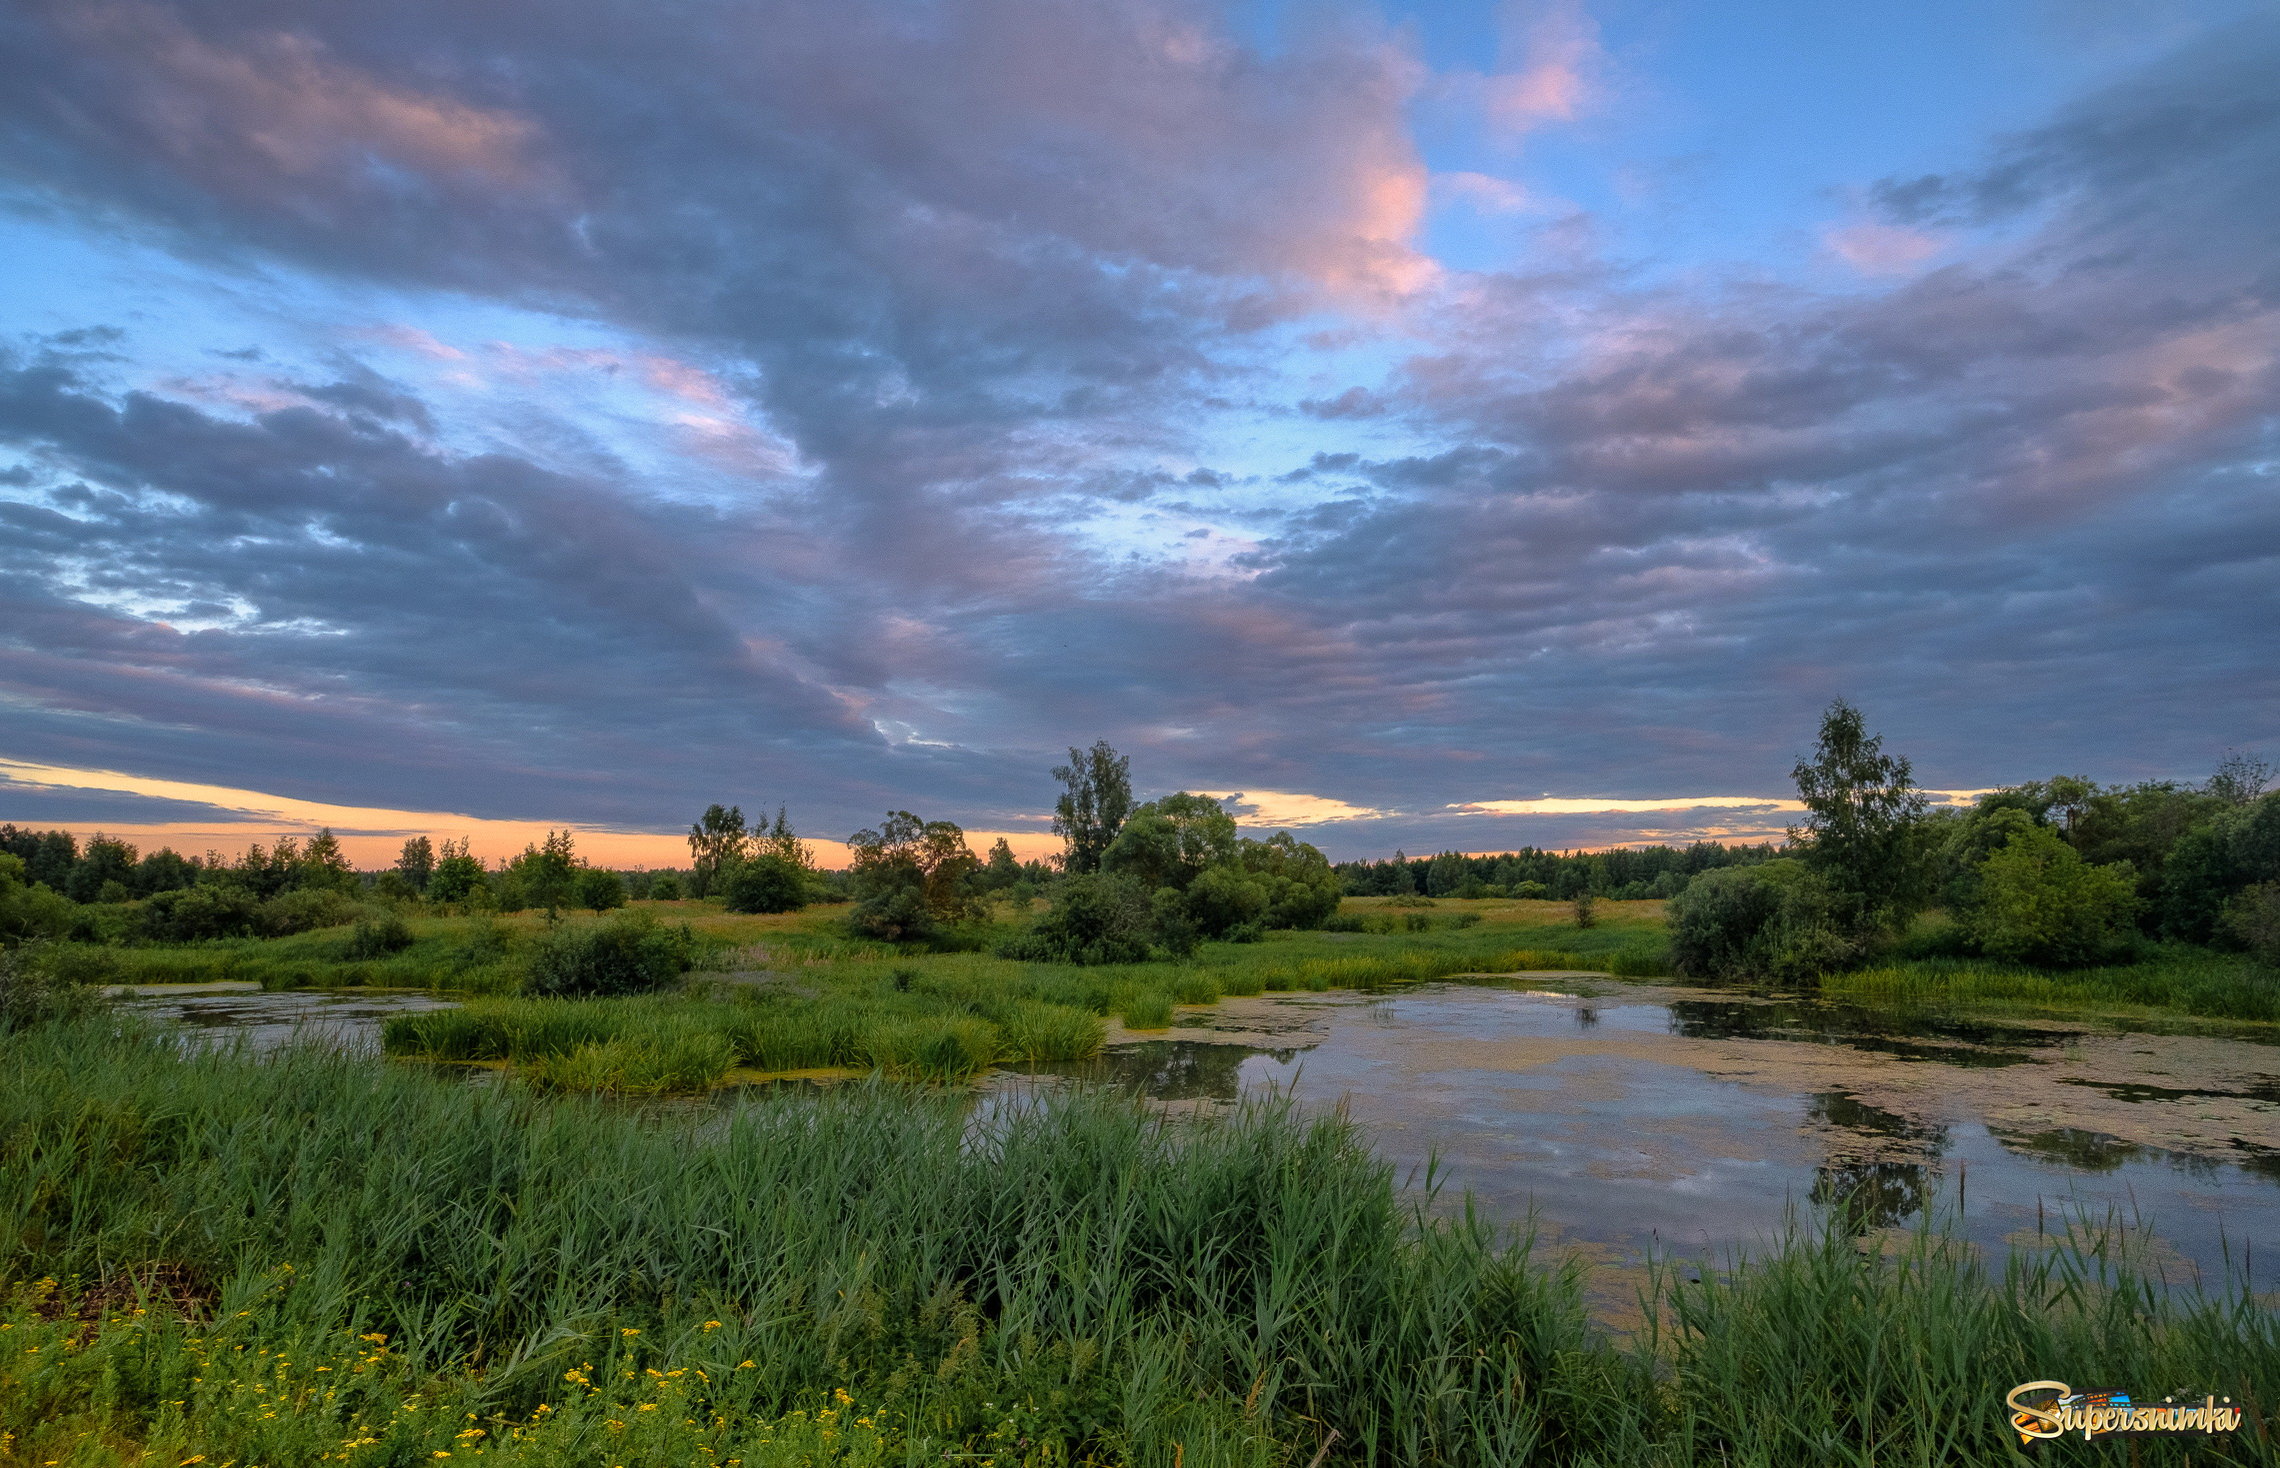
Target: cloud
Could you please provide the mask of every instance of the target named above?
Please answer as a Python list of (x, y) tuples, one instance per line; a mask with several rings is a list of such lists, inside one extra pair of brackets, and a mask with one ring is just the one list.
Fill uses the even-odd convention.
[[(1428, 181), (1405, 117), (1421, 75), (1406, 41), (1371, 22), (1323, 21), (1262, 52), (1209, 10), (1175, 3), (644, 7), (621, 0), (103, 6), (47, 0), (0, 15), (0, 152), (13, 194), (97, 240), (161, 241), (202, 281), (355, 320), (323, 361), (274, 330), (262, 358), (209, 357), (195, 312), (105, 335), (24, 343), (0, 364), (0, 689), (10, 758), (379, 809), (668, 832), (711, 799), (791, 803), (801, 824), (841, 834), (897, 806), (1018, 830), (1066, 744), (1110, 736), (1148, 787), (1243, 791), (1254, 815), (1356, 850), (1741, 829), (1740, 807), (1497, 815), (1484, 790), (1778, 790), (1827, 699), (1844, 693), (1943, 786), (2045, 775), (2180, 776), (2280, 725), (2262, 626), (2280, 623), (2280, 499), (2272, 495), (2280, 326), (2269, 244), (2280, 224), (2275, 26), (2252, 23), (2105, 88), (1944, 172), (1882, 182), (1829, 244), (1872, 273), (1833, 290), (1731, 270), (1644, 273), (1575, 245), (1499, 272), (1440, 270), (1413, 243)], [(1505, 102), (1517, 127), (1582, 113), (1599, 60), (1585, 11), (1518, 11)], [(1208, 565), (1101, 533), (1115, 518), (1215, 533)]]
[(1291, 792), (1257, 790), (1249, 791), (1197, 791), (1223, 803), (1242, 825), (1257, 827), (1302, 827), (1340, 821), (1365, 820), (1389, 813), (1359, 806), (1334, 798)]
[(1503, 13), (1504, 48), (1517, 67), (1487, 78), (1484, 91), (1490, 124), (1510, 136), (1520, 136), (1548, 122), (1574, 121), (1593, 95), (1593, 74), (1605, 63), (1597, 24), (1579, 0), (1507, 0)]
[(1824, 244), (1844, 262), (1865, 275), (1905, 274), (1941, 252), (1947, 243), (1936, 235), (1895, 225), (1869, 222), (1831, 228), (1823, 233)]

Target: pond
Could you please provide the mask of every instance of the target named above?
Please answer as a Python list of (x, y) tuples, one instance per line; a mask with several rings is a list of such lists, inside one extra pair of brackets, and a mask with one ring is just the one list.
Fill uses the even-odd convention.
[(1807, 1205), (1836, 1205), (1861, 1230), (1911, 1226), (1930, 1210), (1978, 1244), (2029, 1243), (2079, 1222), (2118, 1223), (2145, 1237), (2171, 1282), (2217, 1281), (2252, 1258), (2258, 1288), (2280, 1286), (2280, 1046), (2221, 1036), (2143, 1033), (2067, 1023), (2003, 1024), (1896, 1018), (1827, 1004), (1535, 974), (1504, 985), (1430, 984), (1379, 995), (1328, 993), (1227, 1000), (1212, 1010), (1181, 1010), (1176, 1029), (1151, 1036), (1115, 1030), (1101, 1060), (1056, 1071), (1129, 1086), (1169, 1104), (1204, 1107), (1281, 1092), (1303, 1107), (1340, 1106), (1408, 1180), (1422, 1183), (1430, 1159), (1449, 1203), (1467, 1190), (1493, 1218), (1535, 1220), (1545, 1236), (1598, 1257), (1633, 1258), (1651, 1249), (1718, 1254), (1765, 1240)]
[[(1834, 1205), (1862, 1230), (1911, 1226), (1931, 1210), (1978, 1244), (2031, 1243), (2081, 1221), (2123, 1224), (2147, 1240), (2175, 1283), (2252, 1266), (2256, 1288), (2280, 1287), (2280, 1044), (2207, 1032), (2167, 1033), (2052, 1021), (2006, 1024), (1891, 1015), (1816, 1002), (1608, 980), (1604, 975), (1535, 974), (1489, 983), (1432, 983), (1386, 992), (1271, 995), (1179, 1010), (1174, 1030), (1138, 1034), (1115, 1027), (1098, 1061), (993, 1077), (983, 1088), (1005, 1102), (1044, 1086), (1102, 1082), (1130, 1088), (1172, 1109), (1211, 1109), (1280, 1092), (1302, 1108), (1342, 1107), (1412, 1185), (1434, 1164), (1444, 1207), (1469, 1190), (1493, 1219), (1533, 1220), (1548, 1238), (1591, 1257), (1632, 1260), (1651, 1249), (1716, 1253), (1765, 1241), (1792, 1210)], [(210, 1034), (239, 1034), (262, 1049), (303, 1037), (374, 1053), (387, 1014), (449, 1005), (426, 992), (350, 991), (145, 994), (129, 1002)]]

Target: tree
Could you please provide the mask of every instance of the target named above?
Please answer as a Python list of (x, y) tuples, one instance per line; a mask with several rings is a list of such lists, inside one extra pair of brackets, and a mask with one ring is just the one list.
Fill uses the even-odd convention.
[(985, 863), (976, 879), (977, 888), (995, 893), (1005, 892), (1023, 879), (1023, 871), (1021, 865), (1012, 852), (1008, 840), (1000, 836), (989, 849)]
[(797, 872), (804, 873), (814, 871), (813, 856), (789, 824), (786, 807), (780, 806), (773, 822), (764, 833), (754, 832), (754, 853), (773, 856)]
[(798, 910), (805, 905), (807, 894), (806, 872), (773, 850), (763, 852), (741, 863), (730, 873), (722, 887), (725, 908), (733, 913), (778, 913)]
[(2275, 771), (2272, 765), (2260, 756), (2239, 750), (2229, 750), (2204, 788), (2207, 793), (2235, 806), (2246, 806), (2257, 800), (2265, 791)]
[(545, 908), (551, 917), (574, 899), (578, 868), (572, 832), (549, 830), (542, 845), (526, 845), (525, 851), (508, 863), (501, 872), (502, 904)]
[(598, 913), (624, 906), (627, 896), (626, 885), (616, 873), (602, 868), (584, 867), (577, 872), (574, 883), (576, 904)]
[(1181, 791), (1134, 809), (1099, 860), (1100, 869), (1130, 876), (1150, 891), (1167, 887), (1185, 890), (1208, 867), (1234, 860), (1239, 847), (1236, 824), (1215, 799)]
[(2234, 898), (2226, 912), (2226, 925), (2232, 935), (2261, 963), (2280, 970), (2280, 882), (2265, 882), (2246, 888)]
[(1433, 858), (1427, 869), (1425, 888), (1427, 894), (1436, 897), (1453, 895), (1466, 876), (1465, 859), (1456, 852), (1442, 852)]
[(2136, 909), (2135, 874), (2127, 864), (2089, 865), (2052, 828), (2021, 821), (2006, 842), (1982, 861), (1976, 901), (1963, 916), (1968, 931), (1981, 949), (1996, 958), (2043, 965), (2079, 965), (2119, 957), (2128, 949)]
[(749, 854), (755, 834), (749, 830), (740, 806), (724, 807), (717, 803), (709, 806), (697, 822), (691, 826), (687, 839), (692, 853), (693, 869), (689, 886), (691, 896), (708, 896), (729, 870)]
[(1128, 758), (1118, 754), (1105, 740), (1098, 741), (1088, 751), (1070, 747), (1070, 764), (1054, 768), (1053, 775), (1065, 788), (1056, 803), (1052, 829), (1067, 843), (1061, 864), (1065, 873), (1082, 874), (1098, 870), (1102, 859), (1133, 809)]
[(968, 881), (979, 864), (967, 846), (961, 828), (948, 821), (923, 822), (909, 811), (892, 811), (879, 829), (858, 831), (848, 838), (853, 855), (850, 880), (857, 903), (847, 922), (855, 935), (895, 942), (931, 940), (946, 926), (963, 921), (974, 912)]
[(429, 836), (421, 835), (405, 840), (394, 869), (414, 892), (424, 893), (435, 871), (435, 853)]
[(90, 839), (77, 864), (70, 873), (66, 895), (76, 902), (86, 903), (113, 900), (105, 895), (105, 888), (115, 885), (124, 890), (134, 877), (138, 854), (133, 846), (99, 833)]
[(1824, 877), (1840, 922), (1860, 936), (1895, 927), (1911, 915), (1921, 897), (1925, 871), (1925, 795), (1914, 786), (1908, 760), (1883, 754), (1881, 737), (1868, 735), (1861, 712), (1842, 699), (1833, 702), (1823, 717), (1814, 758), (1797, 762), (1792, 775), (1809, 816), (1803, 826), (1790, 832), (1805, 861)]
[(427, 886), (426, 894), (430, 900), (441, 902), (464, 902), (487, 886), (487, 875), (481, 861), (471, 855), (469, 837), (455, 841), (448, 838), (442, 843), (441, 853)]
[(1672, 958), (1680, 973), (1696, 977), (1798, 979), (1812, 978), (1850, 960), (1857, 950), (1833, 919), (1831, 892), (1820, 873), (1796, 859), (1780, 859), (1753, 866), (1719, 867), (1696, 874), (1668, 904)]
[(1067, 877), (1055, 892), (1053, 907), (1024, 934), (999, 947), (1000, 956), (1026, 961), (1088, 965), (1144, 962), (1154, 956), (1153, 945), (1158, 939), (1157, 917), (1146, 889), (1136, 879), (1115, 873), (1102, 872)]
[(347, 891), (357, 885), (356, 872), (337, 837), (328, 827), (320, 829), (301, 853), (296, 874), (296, 885), (309, 889)]

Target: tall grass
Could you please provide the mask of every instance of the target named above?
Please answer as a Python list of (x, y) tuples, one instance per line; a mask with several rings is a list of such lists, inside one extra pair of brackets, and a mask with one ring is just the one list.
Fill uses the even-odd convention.
[[(342, 1461), (364, 1468), (484, 1451), (517, 1463), (1074, 1463), (1291, 1468), (1314, 1461), (1417, 1465), (2012, 1464), (1998, 1405), (2005, 1388), (2032, 1379), (2251, 1403), (2253, 1431), (2190, 1444), (2198, 1462), (2269, 1462), (2280, 1325), (2262, 1302), (2236, 1295), (2175, 1296), (2144, 1286), (2121, 1256), (2062, 1251), (1992, 1264), (1934, 1234), (1888, 1253), (1810, 1230), (1727, 1272), (1663, 1267), (1646, 1283), (1645, 1328), (1619, 1344), (1589, 1328), (1576, 1277), (1472, 1218), (1421, 1214), (1347, 1125), (1254, 1106), (1219, 1121), (1167, 1121), (1112, 1095), (974, 1113), (945, 1093), (863, 1085), (684, 1117), (448, 1081), (311, 1050), (260, 1063), (225, 1052), (191, 1052), (109, 1020), (42, 1026), (0, 1042), (0, 1230), (15, 1307), (0, 1354), (0, 1422), (29, 1461), (97, 1462), (88, 1443), (246, 1463)], [(2153, 1440), (2140, 1461), (2183, 1462), (2181, 1444)]]
[(2025, 969), (1982, 960), (1928, 959), (1827, 976), (1819, 983), (1822, 994), (1859, 1002), (1901, 1007), (2017, 1006), (2078, 1009), (2088, 1006), (2159, 1008), (2206, 1017), (2269, 1022), (2280, 1021), (2280, 973), (2243, 958), (2186, 949), (2129, 965), (2057, 971)]

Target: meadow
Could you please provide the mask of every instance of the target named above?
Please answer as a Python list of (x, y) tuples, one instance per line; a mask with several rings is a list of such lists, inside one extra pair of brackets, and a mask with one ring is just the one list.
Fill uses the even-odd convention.
[[(1763, 1257), (1711, 1267), (1667, 1259), (1646, 1278), (1636, 1327), (1613, 1336), (1587, 1318), (1577, 1266), (1403, 1191), (1348, 1124), (1257, 1104), (1218, 1118), (1168, 1118), (1107, 1092), (977, 1112), (961, 1091), (870, 1082), (817, 1091), (762, 1088), (725, 1107), (646, 1107), (517, 1085), (483, 1086), (314, 1048), (269, 1057), (191, 1048), (113, 1014), (19, 1028), (0, 1066), (0, 1226), (8, 1241), (0, 1347), (0, 1463), (429, 1465), (449, 1457), (547, 1465), (1100, 1464), (1106, 1465), (1999, 1463), (2019, 1461), (1998, 1406), (2010, 1384), (2045, 1377), (2248, 1404), (2251, 1424), (2230, 1438), (2139, 1444), (2132, 1461), (2278, 1462), (2266, 1417), (2280, 1372), (2280, 1316), (2241, 1293), (2175, 1294), (2146, 1284), (2127, 1249), (2091, 1237), (1989, 1261), (1931, 1231), (1873, 1247), (1809, 1220)], [(2084, 1462), (2119, 1449), (2074, 1443), (2045, 1449)]]

